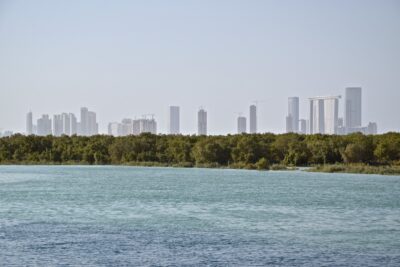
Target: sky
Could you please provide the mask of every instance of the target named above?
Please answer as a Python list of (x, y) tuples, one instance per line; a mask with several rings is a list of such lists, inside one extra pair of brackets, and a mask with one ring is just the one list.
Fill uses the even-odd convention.
[[(210, 134), (235, 133), (237, 114), (249, 115), (249, 106), (257, 100), (259, 132), (284, 132), (288, 96), (300, 96), (300, 118), (308, 118), (308, 97), (328, 95), (344, 95), (345, 86), (359, 86), (363, 87), (363, 124), (376, 120), (379, 132), (400, 131), (400, 1), (388, 0), (337, 0), (333, 1), (263, 0), (208, 0), (188, 1), (184, 0), (108, 1), (0, 0), (0, 129), (25, 132), (25, 115), (32, 110), (35, 121), (42, 114), (55, 114), (66, 112), (79, 113), (80, 107), (84, 106), (97, 112), (100, 130), (105, 133), (109, 122), (155, 113), (159, 132), (167, 133), (168, 107), (175, 104), (181, 107), (181, 132), (185, 134), (197, 133), (197, 110), (203, 106), (208, 112), (208, 130)], [(343, 113), (343, 97), (339, 113)]]

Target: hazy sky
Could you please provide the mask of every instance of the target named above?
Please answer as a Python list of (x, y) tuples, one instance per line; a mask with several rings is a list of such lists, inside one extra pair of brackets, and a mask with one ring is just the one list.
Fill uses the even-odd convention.
[[(148, 113), (155, 113), (160, 133), (167, 130), (168, 105), (181, 106), (181, 132), (195, 134), (197, 127), (197, 109), (203, 105), (208, 111), (209, 130), (211, 134), (236, 132), (236, 115), (241, 112), (248, 117), (248, 106), (255, 100), (259, 100), (259, 131), (281, 132), (285, 131), (285, 117), (287, 113), (287, 96), (300, 96), (300, 117), (308, 117), (307, 97), (321, 95), (343, 95), (345, 86), (361, 86), (363, 90), (363, 123), (378, 121), (379, 131), (400, 130), (400, 1), (379, 0), (291, 1), (284, 0), (270, 1), (242, 0), (154, 1), (150, 0), (136, 1), (30, 1), (0, 0), (0, 128), (25, 131), (25, 114), (32, 109), (35, 119), (44, 113), (78, 112), (81, 105), (97, 112), (101, 131), (106, 132), (107, 123)], [(343, 100), (340, 104), (340, 114), (343, 110)]]

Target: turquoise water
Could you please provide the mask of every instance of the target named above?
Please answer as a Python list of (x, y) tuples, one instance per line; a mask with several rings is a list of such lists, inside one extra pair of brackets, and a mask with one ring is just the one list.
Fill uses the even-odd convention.
[(21, 265), (55, 266), (82, 265), (117, 266), (255, 266), (273, 265), (296, 266), (400, 266), (400, 176), (325, 174), (298, 172), (266, 172), (231, 170), (115, 167), (0, 166), (0, 266)]

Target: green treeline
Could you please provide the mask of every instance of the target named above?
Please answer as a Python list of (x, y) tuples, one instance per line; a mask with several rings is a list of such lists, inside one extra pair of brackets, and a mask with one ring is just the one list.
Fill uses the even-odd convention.
[(358, 133), (344, 136), (286, 134), (278, 135), (268, 134), (251, 134), (220, 136), (180, 136), (143, 134), (138, 136), (115, 137), (103, 135), (88, 137), (76, 136), (46, 137), (16, 135), (9, 137), (0, 138), (0, 164), (118, 164), (198, 167), (222, 167), (256, 169), (269, 169), (271, 165), (307, 166), (325, 164), (348, 163), (361, 163), (373, 165), (400, 165), (400, 133), (389, 133), (381, 135), (367, 136)]

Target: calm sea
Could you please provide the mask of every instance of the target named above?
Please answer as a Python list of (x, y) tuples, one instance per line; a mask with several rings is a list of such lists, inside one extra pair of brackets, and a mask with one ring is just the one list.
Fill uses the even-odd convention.
[(115, 167), (45, 166), (0, 166), (0, 266), (67, 266), (71, 265), (108, 266), (257, 266), (273, 265), (294, 266), (400, 266), (400, 176), (387, 176), (335, 174), (324, 174), (301, 172), (267, 172), (232, 170)]

